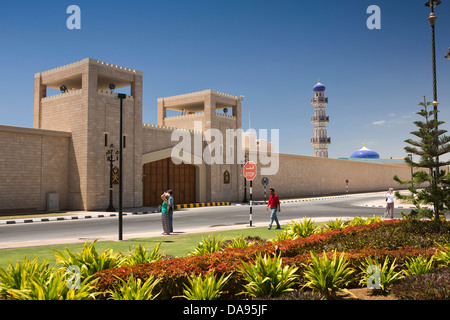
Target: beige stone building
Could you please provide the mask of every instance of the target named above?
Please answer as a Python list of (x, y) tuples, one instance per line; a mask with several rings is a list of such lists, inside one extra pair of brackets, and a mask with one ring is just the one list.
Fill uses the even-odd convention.
[[(263, 199), (262, 170), (268, 167), (267, 155), (271, 161), (270, 166), (276, 165), (278, 170), (267, 176), (281, 198), (339, 194), (346, 193), (346, 180), (349, 180), (349, 192), (379, 191), (395, 185), (391, 178), (396, 174), (405, 179), (411, 174), (407, 165), (371, 163), (276, 153), (270, 142), (255, 138), (255, 144), (249, 143), (249, 134), (232, 136), (228, 133), (239, 133), (241, 128), (241, 109), (244, 98), (210, 90), (157, 99), (157, 124), (142, 124), (143, 72), (88, 58), (77, 62), (35, 74), (34, 109), (34, 129), (0, 125), (0, 213), (60, 210), (103, 210), (108, 207), (109, 197), (110, 167), (106, 157), (110, 144), (119, 145), (119, 139), (123, 139), (123, 204), (124, 208), (159, 205), (159, 194), (168, 189), (173, 189), (177, 204), (221, 201), (240, 202), (244, 195), (244, 181), (239, 150), (245, 149), (246, 157), (257, 160), (258, 174), (253, 183), (253, 199)], [(123, 136), (119, 137), (119, 101), (115, 94), (126, 88), (130, 92), (123, 101)], [(266, 145), (269, 149), (264, 162), (259, 149)], [(118, 186), (114, 185), (114, 206), (118, 203)], [(211, 138), (213, 133), (222, 135), (223, 141)], [(51, 89), (61, 90), (60, 94), (50, 95)], [(181, 144), (185, 147), (181, 152), (177, 149)], [(114, 92), (110, 90), (110, 84), (114, 84)]]

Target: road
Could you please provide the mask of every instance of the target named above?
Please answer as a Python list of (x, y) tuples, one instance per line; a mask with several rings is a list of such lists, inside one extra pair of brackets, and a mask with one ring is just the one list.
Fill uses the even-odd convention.
[[(0, 225), (0, 248), (7, 248), (43, 244), (65, 243), (78, 242), (97, 238), (101, 239), (118, 240), (118, 217), (107, 217), (102, 218), (29, 223), (25, 224)], [(373, 202), (380, 199), (384, 193), (371, 193), (369, 194), (350, 195), (343, 197), (334, 197), (317, 200), (282, 203), (279, 218), (280, 222), (284, 223), (305, 217), (312, 218), (317, 221), (334, 219), (338, 217), (349, 218), (357, 216), (383, 215), (384, 208), (362, 206), (362, 204)], [(174, 230), (175, 234), (190, 232), (211, 232), (235, 228), (242, 228), (248, 226), (250, 217), (248, 205), (230, 205), (232, 206), (191, 208), (174, 211)], [(157, 213), (123, 216), (123, 235), (124, 239), (139, 237), (160, 236), (162, 231), (160, 214)], [(265, 205), (254, 205), (252, 212), (252, 224), (257, 227), (267, 226), (269, 218)], [(395, 208), (395, 217), (400, 217), (400, 210), (408, 213), (409, 209), (399, 209)]]

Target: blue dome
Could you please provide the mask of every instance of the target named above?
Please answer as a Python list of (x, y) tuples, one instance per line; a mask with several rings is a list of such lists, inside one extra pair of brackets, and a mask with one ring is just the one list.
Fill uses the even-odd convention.
[(325, 86), (319, 82), (320, 83), (318, 83), (313, 87), (313, 91), (325, 91)]
[(354, 152), (350, 157), (351, 158), (362, 158), (375, 159), (379, 159), (380, 157), (378, 153), (369, 149), (364, 146), (363, 148), (359, 150)]

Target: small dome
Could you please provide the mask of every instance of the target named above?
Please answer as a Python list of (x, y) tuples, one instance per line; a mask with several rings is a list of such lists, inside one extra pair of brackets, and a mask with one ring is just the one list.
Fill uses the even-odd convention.
[(375, 159), (379, 159), (380, 157), (378, 153), (365, 147), (365, 145), (359, 150), (354, 152), (350, 157), (351, 158), (364, 158)]
[(325, 91), (325, 86), (319, 82), (313, 87), (313, 91)]

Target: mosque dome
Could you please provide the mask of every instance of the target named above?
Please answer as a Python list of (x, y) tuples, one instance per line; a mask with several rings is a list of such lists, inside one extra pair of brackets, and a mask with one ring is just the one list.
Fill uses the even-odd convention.
[(319, 82), (313, 87), (313, 91), (325, 91), (325, 86)]
[(380, 157), (378, 153), (374, 151), (367, 148), (364, 143), (364, 145), (363, 148), (359, 149), (360, 150), (354, 152), (350, 157), (351, 158), (362, 158), (375, 159), (379, 159)]

